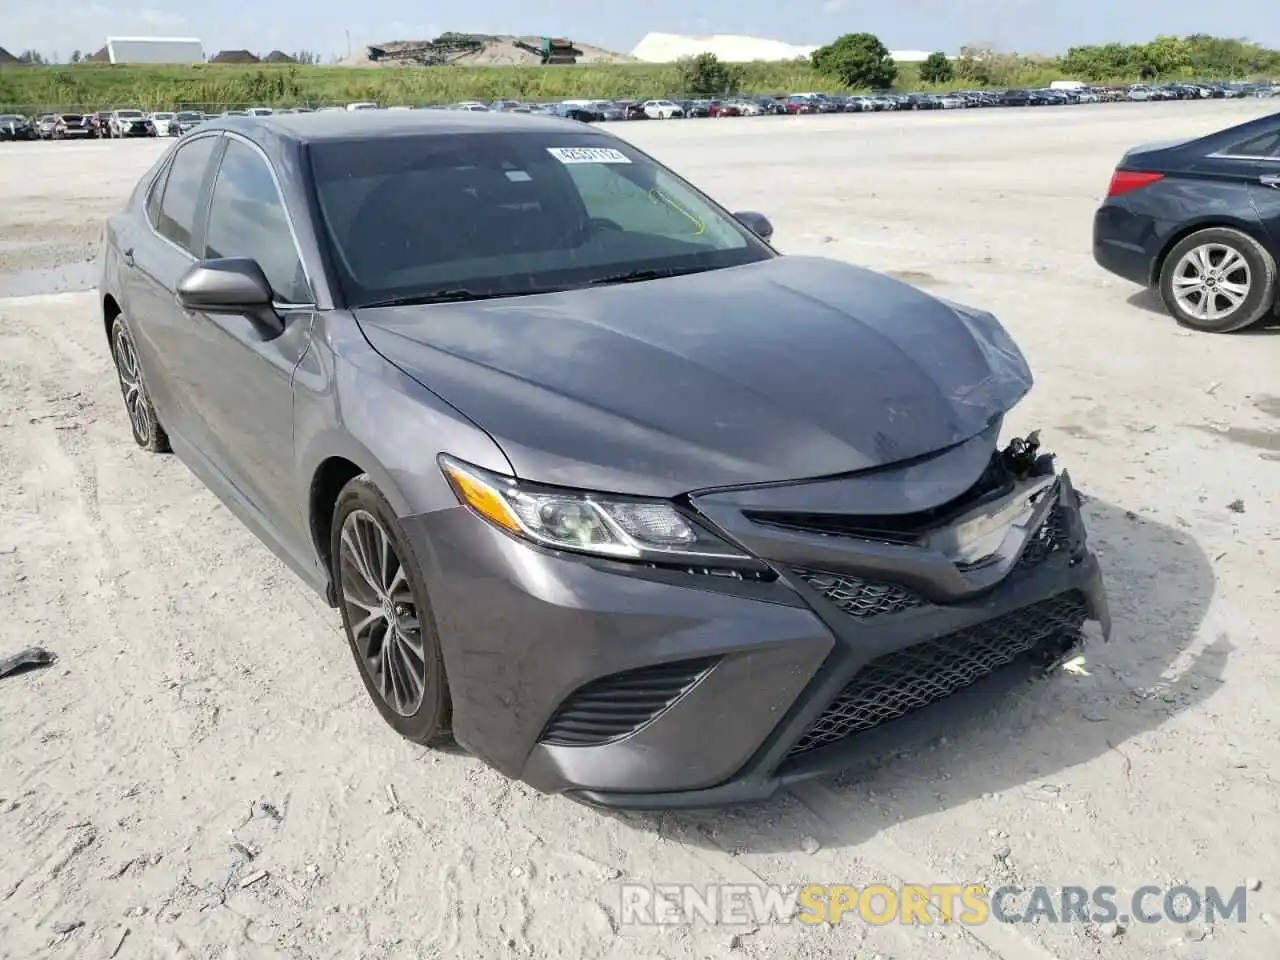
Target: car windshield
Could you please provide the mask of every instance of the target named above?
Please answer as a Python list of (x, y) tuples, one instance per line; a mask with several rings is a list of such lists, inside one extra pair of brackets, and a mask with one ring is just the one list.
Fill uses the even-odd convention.
[(0, 115), (0, 123), (10, 123), (16, 121), (20, 119), (17, 115)]
[(137, 119), (142, 118), (143, 115), (141, 111), (127, 110), (121, 110), (116, 113), (121, 119)]
[(747, 229), (669, 171), (621, 140), (592, 133), (542, 131), (410, 136), (312, 143), (308, 148), (322, 218), (346, 299), (353, 307), (451, 292), (458, 299), (510, 296), (729, 267), (770, 258), (774, 253)]
[(181, 121), (201, 120), (203, 115), (192, 112), (181, 112), (176, 115), (176, 118)]

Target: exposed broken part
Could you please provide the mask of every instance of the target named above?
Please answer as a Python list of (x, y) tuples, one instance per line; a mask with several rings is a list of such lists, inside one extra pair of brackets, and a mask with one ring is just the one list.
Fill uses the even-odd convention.
[(920, 543), (939, 530), (962, 520), (966, 515), (1010, 498), (1025, 489), (1028, 501), (1034, 501), (1053, 485), (1049, 482), (1055, 475), (1055, 458), (1053, 454), (1040, 452), (1039, 431), (1034, 431), (1026, 436), (1013, 438), (1003, 450), (993, 452), (986, 468), (966, 491), (949, 501), (927, 509), (909, 513), (887, 514), (812, 514), (775, 511), (747, 510), (747, 516), (755, 522), (812, 533), (853, 537), (891, 543), (915, 544)]
[(1014, 437), (999, 455), (1002, 463), (1017, 479), (1022, 480), (1032, 477), (1051, 476), (1054, 471), (1054, 455), (1050, 453), (1040, 453), (1039, 429), (1030, 433), (1024, 438)]

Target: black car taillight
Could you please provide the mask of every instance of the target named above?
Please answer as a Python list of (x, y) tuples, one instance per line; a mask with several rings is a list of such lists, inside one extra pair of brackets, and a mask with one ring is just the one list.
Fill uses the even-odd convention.
[(1149, 186), (1163, 179), (1164, 175), (1159, 173), (1132, 171), (1118, 169), (1114, 172), (1110, 182), (1107, 195), (1108, 200)]

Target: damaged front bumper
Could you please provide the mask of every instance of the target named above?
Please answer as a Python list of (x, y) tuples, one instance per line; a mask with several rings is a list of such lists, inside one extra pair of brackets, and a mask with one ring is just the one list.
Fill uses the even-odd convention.
[[(577, 796), (588, 803), (625, 808), (704, 807), (757, 799), (786, 784), (843, 769), (951, 727), (955, 719), (981, 711), (1014, 687), (1075, 662), (1086, 643), (1084, 624), (1095, 620), (1104, 638), (1111, 636), (1111, 616), (1098, 562), (1089, 549), (1078, 495), (1067, 472), (1059, 475), (1034, 434), (1016, 439), (992, 458), (992, 438), (984, 440), (992, 474), (943, 508), (872, 515), (849, 512), (818, 514), (768, 509), (769, 493), (758, 490), (694, 498), (697, 507), (756, 555), (764, 557), (830, 631), (835, 641), (830, 653), (754, 757), (733, 779), (710, 789), (658, 795), (580, 791)], [(910, 491), (886, 475), (870, 499), (910, 497)], [(980, 439), (972, 451), (955, 450), (932, 464), (935, 472), (982, 450)], [(928, 482), (919, 463), (903, 469)], [(787, 503), (791, 491), (774, 490), (778, 505)], [(826, 495), (810, 489), (810, 502)], [(850, 508), (859, 499), (845, 491)]]
[(401, 519), (425, 567), (453, 699), (453, 730), (458, 741), (502, 771), (546, 792), (565, 792), (594, 805), (637, 809), (708, 807), (763, 799), (784, 784), (848, 766), (947, 724), (949, 713), (990, 706), (1004, 690), (1071, 659), (1083, 643), (1085, 621), (1096, 620), (1108, 635), (1111, 621), (1097, 560), (1089, 550), (1077, 493), (1030, 437), (995, 455), (997, 424), (990, 431), (931, 457), (853, 476), (692, 494), (686, 505), (769, 567), (757, 577), (710, 569), (670, 569), (568, 556), (515, 541), (462, 507)]

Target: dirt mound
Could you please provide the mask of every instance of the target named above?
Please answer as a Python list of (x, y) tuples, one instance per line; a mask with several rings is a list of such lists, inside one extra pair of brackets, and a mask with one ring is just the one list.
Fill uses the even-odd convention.
[(2, 47), (0, 47), (0, 66), (17, 66), (22, 64), (22, 61)]
[(254, 64), (262, 62), (260, 58), (246, 49), (221, 51), (208, 62), (222, 64)]
[(272, 50), (262, 61), (270, 64), (290, 64), (299, 62), (295, 58), (279, 50)]
[[(385, 66), (422, 66), (432, 62), (463, 66), (537, 66), (543, 63), (539, 51), (541, 38), (529, 36), (450, 34), (431, 41), (398, 40), (371, 45), (341, 61), (342, 65), (360, 67)], [(636, 58), (575, 41), (572, 45), (577, 52), (576, 63), (581, 64), (620, 62), (634, 62)]]

